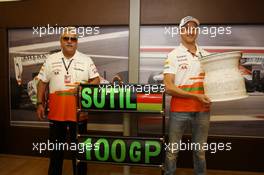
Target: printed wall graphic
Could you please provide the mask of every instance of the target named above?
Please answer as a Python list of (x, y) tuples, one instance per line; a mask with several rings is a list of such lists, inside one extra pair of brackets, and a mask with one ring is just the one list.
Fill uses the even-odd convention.
[[(211, 30), (211, 32), (201, 34), (198, 39), (198, 44), (211, 53), (239, 50), (243, 52), (240, 67), (241, 72), (245, 79), (247, 91), (250, 96), (246, 99), (235, 101), (212, 103), (210, 135), (242, 136), (259, 137), (264, 137), (264, 61), (264, 39), (263, 35), (264, 25), (233, 25), (231, 26), (222, 26), (225, 30), (223, 34), (218, 34)], [(35, 78), (42, 64), (48, 55), (60, 51), (59, 42), (59, 35), (33, 35), (33, 29), (12, 29), (8, 31), (9, 53), (10, 86), (11, 112), (11, 125), (36, 126), (42, 126), (47, 127), (47, 121), (38, 121), (35, 113), (36, 93), (36, 84), (38, 80)], [(78, 50), (92, 57), (98, 69), (101, 76), (102, 83), (106, 83), (123, 80), (124, 83), (128, 83), (128, 40), (129, 34), (128, 27), (99, 27), (99, 33), (89, 35), (85, 35), (79, 39)], [(158, 84), (162, 83), (163, 77), (163, 65), (167, 55), (171, 51), (179, 44), (179, 35), (172, 32), (175, 26), (142, 26), (140, 32), (140, 83), (145, 84)], [(138, 117), (139, 133), (160, 133), (161, 127), (161, 118), (158, 116)], [(96, 115), (90, 114), (89, 122), (102, 123), (122, 124), (122, 116), (117, 114), (105, 114), (101, 113), (99, 119)], [(166, 112), (167, 118), (169, 113), (169, 105), (170, 97), (166, 96)], [(214, 29), (221, 26), (202, 26), (202, 27)]]
[[(212, 114), (211, 119), (210, 135), (225, 135), (248, 136), (264, 137), (264, 107), (263, 109), (264, 100), (264, 39), (263, 35), (264, 27), (263, 25), (246, 25), (218, 26), (209, 26), (201, 25), (202, 30), (198, 38), (198, 44), (208, 52), (215, 53), (238, 50), (243, 52), (240, 62), (240, 70), (245, 79), (246, 87), (249, 97), (246, 99), (235, 101), (221, 102), (213, 103), (211, 114)], [(147, 83), (156, 84), (162, 83), (163, 79), (163, 74), (162, 74), (164, 62), (169, 52), (179, 45), (180, 37), (176, 30), (177, 26), (165, 26), (141, 26), (140, 57), (140, 83)], [(153, 117), (148, 128), (144, 127), (145, 128), (141, 131), (150, 132), (160, 127), (158, 125), (158, 119)], [(170, 98), (171, 97), (167, 96), (166, 101), (166, 114), (168, 118)]]
[[(35, 113), (36, 95), (36, 85), (38, 81), (36, 77), (41, 67), (48, 55), (60, 51), (59, 34), (40, 34), (39, 31), (34, 33), (34, 29), (12, 29), (8, 31), (9, 53), (10, 93), (11, 103), (11, 125), (36, 126), (47, 126), (47, 120), (43, 121), (38, 121)], [(127, 82), (128, 78), (128, 38), (129, 36), (128, 27), (124, 26), (118, 26), (114, 27), (96, 27), (96, 32), (79, 35), (80, 37), (78, 41), (78, 50), (83, 53), (89, 55), (93, 60), (99, 72), (101, 81), (103, 83), (107, 83), (112, 82), (114, 77), (118, 76), (123, 82)]]

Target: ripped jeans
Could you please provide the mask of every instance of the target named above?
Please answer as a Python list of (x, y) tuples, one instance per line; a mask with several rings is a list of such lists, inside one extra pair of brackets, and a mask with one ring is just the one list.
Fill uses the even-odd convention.
[[(210, 120), (210, 113), (208, 112), (172, 112), (170, 113), (169, 122), (169, 128), (168, 132), (169, 136), (169, 143), (176, 143), (174, 144), (180, 145), (181, 140), (188, 123), (192, 124), (191, 125), (192, 133), (192, 143), (198, 144), (202, 145), (207, 142), (208, 133)], [(206, 175), (206, 166), (205, 151), (201, 149), (196, 149), (194, 150), (193, 151), (193, 157), (194, 171), (195, 175)], [(176, 170), (177, 156), (178, 158), (179, 149), (174, 150), (170, 149), (166, 149), (165, 168), (165, 175), (174, 175)]]

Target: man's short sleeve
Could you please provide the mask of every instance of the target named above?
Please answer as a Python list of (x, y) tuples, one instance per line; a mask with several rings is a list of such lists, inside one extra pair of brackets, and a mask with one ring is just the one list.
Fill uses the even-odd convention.
[(46, 60), (42, 66), (37, 77), (42, 81), (48, 83), (50, 80), (50, 70), (51, 72), (50, 67), (50, 65), (48, 61)]
[(169, 55), (171, 54), (169, 54), (167, 59), (165, 60), (163, 74), (169, 73), (172, 74), (176, 74), (177, 70), (177, 62), (176, 64), (175, 60), (172, 59), (174, 58)]
[(95, 65), (93, 61), (91, 60), (93, 59), (90, 59), (88, 65), (89, 79), (91, 79), (99, 76), (99, 74)]

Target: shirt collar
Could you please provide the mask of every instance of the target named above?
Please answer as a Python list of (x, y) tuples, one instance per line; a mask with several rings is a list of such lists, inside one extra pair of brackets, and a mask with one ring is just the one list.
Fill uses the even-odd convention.
[[(72, 55), (74, 56), (69, 59), (65, 59), (69, 61), (73, 59), (77, 59), (79, 54), (79, 51), (77, 49), (75, 53), (76, 54)], [(61, 50), (60, 54), (62, 58), (65, 58), (65, 56), (64, 56), (62, 51)]]
[[(186, 47), (181, 43), (180, 44), (180, 48), (182, 51), (190, 53)], [(196, 47), (196, 52), (195, 54), (198, 58), (200, 54), (200, 47), (196, 44), (195, 43)]]

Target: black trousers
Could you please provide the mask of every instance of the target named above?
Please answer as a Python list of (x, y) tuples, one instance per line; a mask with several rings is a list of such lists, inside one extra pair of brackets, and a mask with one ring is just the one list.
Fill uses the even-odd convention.
[[(67, 142), (68, 142), (69, 146), (71, 143), (77, 144), (76, 132), (77, 132), (77, 124), (76, 122), (72, 122), (50, 121), (49, 135), (49, 139), (50, 143), (54, 143), (55, 145), (57, 142), (57, 149), (50, 151), (50, 162), (49, 166), (48, 175), (62, 175), (63, 162), (64, 156), (65, 146), (63, 150), (63, 148), (58, 146), (59, 143), (63, 144)], [(87, 173), (87, 164), (85, 163), (79, 163), (77, 167), (77, 174), (76, 173), (76, 155), (78, 150), (67, 150), (71, 152), (70, 153), (72, 161), (73, 170), (73, 174), (75, 175), (86, 175)], [(78, 123), (78, 133), (82, 134), (86, 134), (87, 130), (86, 128), (87, 124), (87, 121), (83, 121)]]

